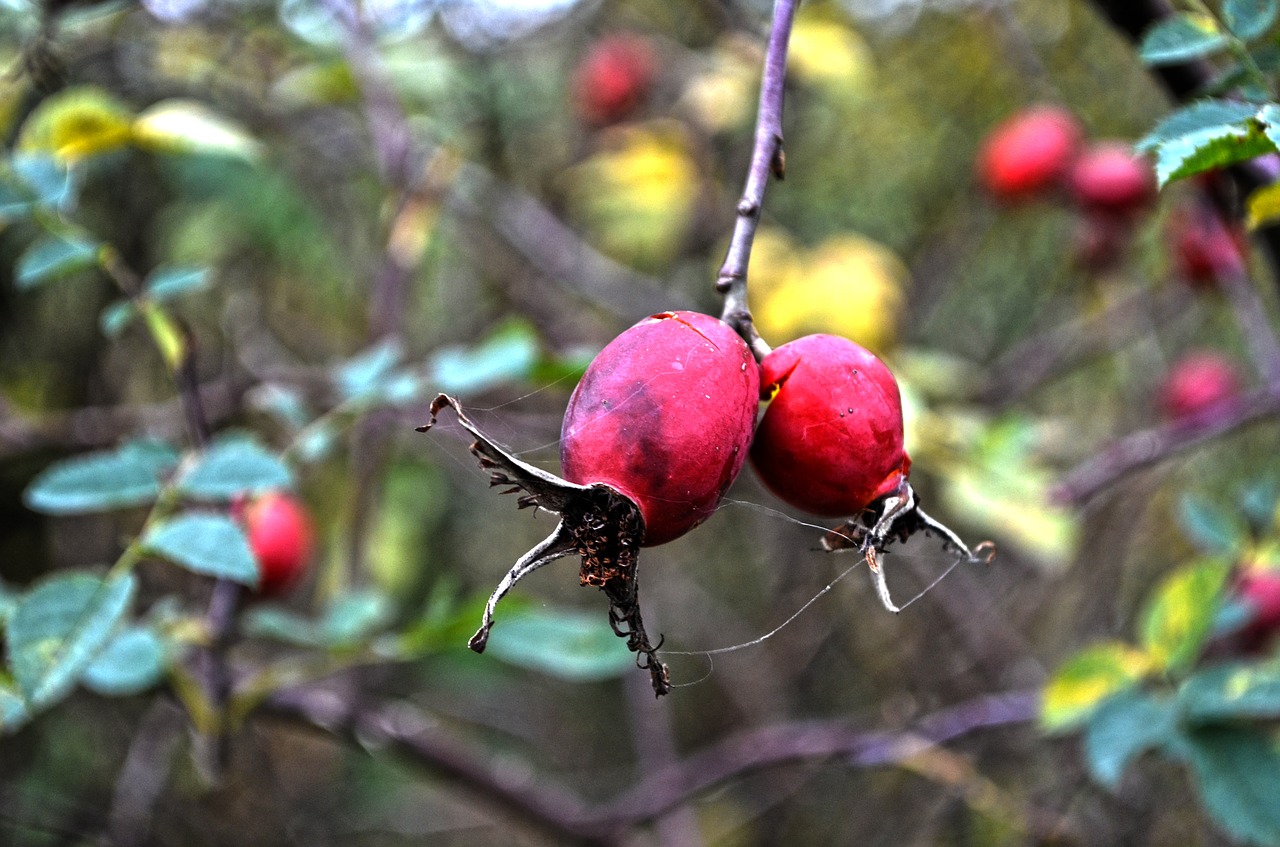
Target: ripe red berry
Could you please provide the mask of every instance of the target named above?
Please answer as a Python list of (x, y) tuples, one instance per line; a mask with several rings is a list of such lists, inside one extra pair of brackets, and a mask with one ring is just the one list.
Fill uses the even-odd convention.
[(666, 312), (644, 319), (609, 343), (590, 364), (571, 398), (562, 426), (561, 458), (566, 480), (524, 462), (485, 436), (445, 394), (432, 402), (430, 429), (443, 406), (453, 407), (463, 428), (476, 438), (471, 450), (491, 473), (490, 484), (507, 486), (510, 493), (524, 492), (517, 503), (559, 513), (562, 519), (551, 535), (519, 559), (490, 595), (479, 629), (468, 644), (479, 653), (485, 649), (498, 602), (523, 577), (561, 557), (575, 553), (581, 557), (580, 583), (600, 587), (610, 599), (610, 622), (651, 675), (654, 691), (661, 696), (671, 689), (668, 673), (644, 629), (637, 596), (638, 548), (672, 541), (709, 517), (744, 464), (758, 407), (759, 373), (748, 346), (729, 326), (714, 318), (691, 312)]
[(258, 563), (260, 577), (258, 593), (269, 596), (278, 595), (294, 585), (305, 572), (310, 562), (314, 535), (311, 521), (305, 507), (297, 500), (287, 493), (273, 492), (262, 495), (247, 505), (244, 510), (244, 519), (250, 546)]
[(1068, 181), (1073, 198), (1081, 206), (1087, 209), (1115, 214), (1129, 214), (1145, 206), (1153, 199), (1155, 192), (1154, 172), (1148, 163), (1135, 155), (1129, 145), (1117, 142), (1101, 142), (1092, 145), (1080, 154), (1071, 168)]
[(1212, 351), (1201, 351), (1188, 354), (1173, 366), (1160, 387), (1159, 400), (1161, 408), (1166, 417), (1174, 422), (1191, 423), (1202, 422), (1225, 409), (1240, 393), (1240, 380), (1236, 369), (1228, 359)]
[(1169, 233), (1178, 274), (1187, 284), (1198, 289), (1214, 289), (1223, 278), (1243, 275), (1246, 271), (1244, 255), (1244, 237), (1238, 227), (1228, 225), (1214, 209), (1198, 207), (1193, 210), (1185, 210), (1172, 218)]
[(910, 461), (904, 449), (902, 407), (896, 380), (886, 366), (869, 351), (846, 339), (829, 335), (810, 335), (776, 348), (762, 363), (762, 391), (773, 397), (760, 423), (751, 452), (752, 463), (763, 482), (785, 502), (815, 514), (834, 517), (860, 514), (874, 499), (896, 492), (906, 481)]
[(1264, 650), (1280, 631), (1280, 570), (1262, 567), (1251, 567), (1239, 575), (1234, 588), (1234, 594), (1250, 607), (1251, 617), (1239, 634), (1239, 640), (1243, 649), (1247, 651)]
[(572, 86), (576, 108), (586, 122), (599, 126), (615, 123), (628, 117), (640, 107), (648, 96), (656, 73), (657, 62), (649, 42), (638, 36), (627, 34), (619, 34), (603, 38), (590, 49), (575, 70)]
[(672, 541), (708, 518), (745, 462), (757, 412), (758, 368), (747, 346), (730, 327), (714, 317), (692, 312), (673, 312), (650, 316), (617, 337), (592, 361), (570, 399), (562, 426), (561, 459), (565, 479), (583, 485), (604, 483), (636, 503), (644, 519), (643, 547)]
[(1046, 192), (1058, 183), (1069, 167), (1079, 145), (1082, 134), (1078, 121), (1066, 110), (1057, 106), (1038, 106), (1021, 111), (997, 126), (986, 138), (977, 156), (977, 172), (982, 185), (996, 198), (1003, 201), (1025, 200)]

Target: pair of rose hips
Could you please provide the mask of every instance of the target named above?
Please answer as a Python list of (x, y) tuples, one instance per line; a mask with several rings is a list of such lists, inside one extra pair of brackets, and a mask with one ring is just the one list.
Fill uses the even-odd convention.
[[(649, 317), (618, 336), (591, 362), (570, 400), (563, 422), (561, 444), (562, 479), (522, 462), (483, 435), (445, 394), (432, 404), (432, 422), (444, 406), (453, 406), (463, 427), (477, 439), (471, 449), (493, 473), (490, 481), (524, 493), (519, 504), (558, 512), (563, 518), (553, 534), (519, 560), (490, 597), (482, 626), (470, 642), (473, 649), (483, 651), (497, 603), (518, 579), (561, 556), (578, 553), (582, 558), (581, 582), (603, 588), (611, 602), (611, 622), (652, 672), (656, 693), (663, 694), (670, 685), (640, 622), (635, 576), (637, 548), (667, 543), (708, 519), (750, 455), (759, 476), (782, 500), (814, 514), (855, 518), (826, 539), (828, 550), (855, 546), (868, 556), (883, 603), (895, 612), (876, 557), (884, 546), (921, 528), (939, 533), (962, 554), (971, 555), (956, 536), (918, 510), (907, 478), (910, 461), (904, 449), (901, 401), (896, 380), (879, 358), (849, 340), (828, 335), (810, 335), (777, 348), (758, 366), (745, 342), (726, 324), (708, 315), (669, 311)], [(758, 427), (756, 423), (760, 399), (771, 401)]]

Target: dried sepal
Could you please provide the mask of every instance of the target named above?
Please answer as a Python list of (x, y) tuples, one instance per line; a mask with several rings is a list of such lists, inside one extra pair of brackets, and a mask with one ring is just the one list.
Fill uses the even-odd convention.
[(904, 541), (919, 532), (941, 537), (943, 549), (956, 553), (957, 559), (953, 565), (968, 563), (988, 564), (995, 555), (995, 544), (985, 540), (971, 550), (952, 530), (930, 516), (921, 509), (910, 484), (904, 480), (898, 490), (873, 502), (862, 515), (828, 531), (821, 540), (822, 549), (828, 552), (856, 550), (866, 558), (880, 602), (889, 612), (898, 613), (902, 608), (893, 602), (885, 577), (884, 560), (886, 548), (895, 541)]
[(488, 437), (467, 417), (455, 399), (441, 393), (431, 403), (429, 422), (417, 430), (424, 433), (436, 424), (439, 412), (447, 406), (454, 411), (461, 426), (475, 439), (470, 449), (483, 469), (490, 471), (490, 486), (510, 486), (503, 493), (523, 493), (516, 502), (520, 508), (535, 507), (560, 514), (561, 519), (554, 532), (517, 561), (495, 588), (486, 604), (481, 625), (468, 644), (476, 652), (484, 652), (492, 628), (497, 604), (520, 579), (555, 560), (575, 553), (581, 557), (580, 584), (600, 587), (609, 599), (609, 620), (616, 634), (627, 639), (627, 647), (638, 655), (637, 664), (650, 673), (655, 693), (660, 696), (670, 691), (669, 673), (645, 631), (640, 611), (637, 574), (638, 552), (644, 537), (644, 522), (637, 504), (605, 484), (578, 485), (520, 460)]

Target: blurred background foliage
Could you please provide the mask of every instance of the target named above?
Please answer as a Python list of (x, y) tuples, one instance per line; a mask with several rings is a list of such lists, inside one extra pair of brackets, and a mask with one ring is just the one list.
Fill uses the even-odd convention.
[[(714, 287), (750, 151), (768, 10), (764, 2), (380, 0), (351, 7), (339, 0), (152, 0), (100, 3), (0, 1), (0, 109), (11, 187), (32, 160), (69, 168), (72, 200), (32, 217), (0, 201), (0, 566), (7, 597), (58, 571), (115, 563), (145, 513), (38, 516), (22, 493), (51, 462), (144, 435), (190, 447), (172, 379), (175, 356), (195, 344), (196, 378), (215, 429), (248, 431), (287, 460), (320, 534), (314, 572), (284, 603), (247, 610), (233, 666), (271, 691), (329, 672), (350, 704), (400, 703), (431, 730), (470, 746), (511, 786), (551, 782), (599, 804), (678, 759), (750, 730), (832, 719), (891, 733), (954, 704), (1037, 691), (1064, 658), (1101, 639), (1132, 640), (1143, 603), (1164, 576), (1198, 556), (1178, 504), (1185, 493), (1225, 503), (1274, 466), (1275, 421), (1238, 432), (1123, 479), (1080, 505), (1051, 499), (1062, 474), (1126, 432), (1159, 424), (1158, 384), (1185, 349), (1218, 348), (1256, 385), (1229, 302), (1181, 287), (1164, 229), (1196, 189), (1175, 184), (1137, 224), (1124, 257), (1100, 269), (1081, 259), (1082, 216), (1060, 197), (1004, 206), (981, 192), (972, 163), (985, 134), (1008, 114), (1041, 101), (1066, 105), (1091, 139), (1135, 140), (1170, 107), (1132, 47), (1082, 0), (810, 0), (796, 19), (786, 103), (786, 179), (771, 186), (751, 268), (752, 307), (770, 344), (820, 330), (848, 335), (884, 355), (904, 384), (914, 485), (930, 509), (969, 540), (994, 539), (1001, 553), (988, 568), (963, 567), (899, 617), (882, 612), (859, 568), (766, 642), (711, 658), (696, 652), (750, 641), (774, 629), (856, 561), (815, 551), (823, 527), (781, 505), (746, 471), (719, 514), (697, 533), (643, 554), (643, 602), (650, 632), (662, 632), (677, 690), (659, 702), (605, 625), (603, 601), (561, 563), (520, 584), (483, 657), (464, 649), (487, 588), (550, 527), (489, 490), (456, 426), (416, 435), (434, 390), (454, 392), (493, 437), (554, 472), (560, 417), (577, 375), (596, 349), (646, 314), (680, 306), (720, 313)], [(236, 727), (227, 772), (212, 786), (197, 766), (172, 677), (157, 689), (115, 698), (84, 689), (0, 740), (0, 841), (11, 844), (507, 844), (555, 841), (444, 771), (421, 771), (374, 734), (340, 740), (267, 710)], [(628, 832), (624, 844), (1225, 844), (1176, 765), (1147, 761), (1111, 793), (1089, 781), (1076, 741), (1047, 738), (1019, 711), (990, 729), (872, 765), (844, 756), (747, 772)], [(616, 117), (586, 108), (578, 67), (594, 44), (621, 32), (648, 45), (645, 95)], [(154, 561), (142, 562), (135, 608), (177, 642), (208, 596), (206, 581)], [(889, 555), (890, 581), (907, 597), (950, 563), (929, 540)], [(123, 305), (100, 245), (147, 281), (149, 307)], [(1259, 284), (1260, 307), (1275, 318), (1276, 287)], [(1069, 354), (1036, 369), (1065, 337)]]

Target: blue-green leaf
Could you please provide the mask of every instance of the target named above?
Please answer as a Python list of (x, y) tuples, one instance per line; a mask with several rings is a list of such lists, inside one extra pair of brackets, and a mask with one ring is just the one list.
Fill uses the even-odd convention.
[(30, 509), (50, 514), (71, 514), (104, 511), (143, 505), (153, 501), (160, 491), (160, 477), (172, 468), (177, 459), (170, 448), (153, 442), (133, 442), (117, 450), (92, 453), (57, 462), (38, 475), (26, 489), (24, 499)]
[(1179, 500), (1180, 523), (1186, 535), (1207, 554), (1231, 554), (1239, 550), (1246, 539), (1246, 530), (1235, 512), (1206, 499), (1188, 493)]
[(348, 647), (357, 645), (386, 626), (390, 622), (394, 609), (389, 599), (378, 591), (356, 591), (342, 596), (330, 607), (321, 623), (321, 633), (326, 644), (332, 647)]
[(1275, 23), (1280, 7), (1278, 0), (1225, 0), (1223, 7), (1223, 17), (1228, 28), (1240, 39), (1247, 41), (1263, 36)]
[(13, 156), (12, 165), (15, 174), (31, 194), (35, 203), (55, 209), (66, 211), (75, 203), (75, 184), (70, 171), (63, 162), (50, 155), (30, 153), (23, 153)]
[(7, 732), (18, 728), (29, 720), (30, 713), (26, 703), (20, 693), (7, 685), (0, 685), (0, 731)]
[(553, 610), (537, 609), (503, 618), (494, 628), (486, 651), (509, 663), (538, 670), (556, 677), (572, 681), (592, 681), (616, 677), (632, 667), (634, 661), (624, 642), (616, 637), (605, 616), (570, 610)]
[(519, 322), (505, 325), (479, 345), (468, 347), (451, 347), (438, 350), (431, 362), (431, 381), (434, 387), (443, 392), (459, 394), (476, 394), (505, 383), (528, 379), (539, 362), (540, 343), (536, 334), (526, 323)]
[(0, 182), (0, 220), (11, 220), (24, 217), (31, 213), (33, 202), (6, 182)]
[(1084, 747), (1088, 766), (1095, 779), (1109, 788), (1116, 789), (1128, 763), (1145, 751), (1161, 746), (1176, 733), (1176, 713), (1169, 700), (1158, 699), (1138, 689), (1130, 689), (1115, 695), (1103, 702), (1089, 720), (1084, 737)]
[(129, 608), (135, 591), (135, 579), (130, 573), (107, 581), (85, 572), (56, 576), (40, 584), (25, 597), (7, 621), (5, 631), (11, 670), (24, 699), (35, 707), (46, 706), (66, 696), (111, 636)]
[(247, 439), (236, 438), (213, 445), (198, 457), (195, 464), (180, 477), (177, 484), (180, 491), (193, 498), (211, 500), (226, 500), (241, 494), (252, 494), (274, 489), (291, 488), (294, 481), (292, 473), (278, 455)]
[(149, 298), (158, 302), (170, 300), (188, 292), (200, 290), (208, 286), (210, 278), (209, 268), (199, 266), (167, 266), (154, 270), (149, 276), (146, 283), (146, 293)]
[(154, 686), (163, 678), (168, 666), (168, 651), (165, 643), (152, 628), (144, 626), (133, 626), (120, 631), (86, 668), (82, 678), (83, 684), (92, 691), (109, 696), (126, 696), (144, 691)]
[(241, 527), (224, 515), (198, 512), (190, 512), (153, 525), (143, 538), (143, 545), (147, 551), (196, 573), (226, 579), (252, 587), (257, 587), (259, 576), (256, 561)]
[(111, 303), (103, 309), (99, 316), (99, 326), (104, 336), (108, 338), (116, 338), (138, 314), (135, 304), (127, 299), (121, 299)]
[(1280, 756), (1275, 747), (1274, 739), (1264, 732), (1227, 727), (1197, 730), (1185, 736), (1185, 751), (1196, 777), (1206, 808), (1226, 831), (1240, 840), (1263, 845), (1280, 845)]
[(48, 236), (32, 244), (18, 260), (15, 273), (15, 281), (20, 288), (30, 288), (94, 266), (97, 262), (99, 243), (81, 236), (68, 235), (64, 236)]
[(1194, 723), (1209, 723), (1246, 720), (1280, 720), (1280, 670), (1255, 663), (1233, 663), (1204, 670), (1188, 678), (1178, 691), (1178, 702), (1185, 720)]
[(1146, 63), (1154, 65), (1175, 64), (1203, 57), (1224, 49), (1231, 42), (1210, 15), (1199, 13), (1178, 13), (1159, 21), (1145, 33), (1140, 46), (1140, 56)]
[(397, 342), (389, 340), (374, 345), (340, 364), (335, 371), (335, 381), (340, 392), (345, 399), (362, 399), (376, 392), (383, 381), (387, 379), (403, 357), (403, 350)]
[(1135, 144), (1139, 150), (1152, 151), (1161, 144), (1207, 132), (1244, 132), (1249, 121), (1258, 116), (1258, 105), (1222, 99), (1204, 99), (1177, 109), (1164, 119), (1146, 136)]
[(286, 644), (302, 647), (318, 647), (324, 643), (324, 636), (316, 622), (280, 606), (272, 605), (256, 605), (244, 614), (241, 625), (244, 633), (250, 637), (274, 640)]

